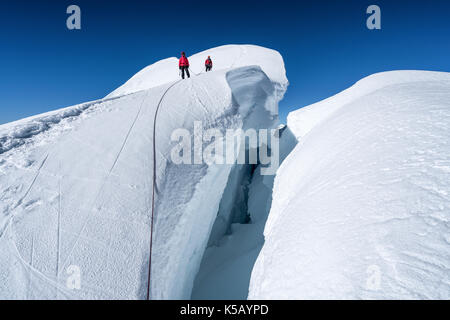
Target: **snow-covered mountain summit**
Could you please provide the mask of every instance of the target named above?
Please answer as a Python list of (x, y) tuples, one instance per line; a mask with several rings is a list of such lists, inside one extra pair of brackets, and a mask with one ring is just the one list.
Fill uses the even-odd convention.
[[(199, 120), (204, 128), (216, 130), (277, 127), (278, 104), (287, 86), (283, 60), (276, 51), (254, 46), (224, 46), (190, 57), (191, 67), (196, 73), (190, 79), (179, 82), (177, 60), (169, 59), (150, 65), (104, 99), (36, 116), (0, 126), (0, 298), (34, 299), (109, 298), (145, 299), (148, 282), (150, 225), (153, 186), (156, 181), (155, 217), (150, 298), (188, 298), (217, 214), (219, 205), (233, 166), (214, 164), (176, 165), (169, 160), (175, 143), (171, 139), (172, 132), (180, 128), (188, 130), (193, 137), (194, 123)], [(207, 54), (214, 60), (214, 71), (206, 74), (200, 72)], [(155, 113), (159, 107), (154, 137)], [(200, 140), (204, 148), (209, 142)], [(152, 167), (156, 162), (156, 176)], [(155, 140), (156, 153), (152, 152)]]
[[(191, 73), (196, 76), (204, 72), (204, 63), (207, 57), (211, 55), (214, 65), (214, 71), (233, 69), (246, 66), (259, 66), (273, 82), (282, 94), (286, 89), (287, 82), (283, 59), (280, 54), (276, 51), (252, 45), (225, 45), (198, 53), (188, 57), (190, 64)], [(157, 62), (145, 68), (136, 74), (123, 85), (108, 95), (107, 98), (115, 97), (136, 92), (178, 80), (180, 78), (178, 68), (174, 67), (178, 65), (178, 58), (172, 57)]]

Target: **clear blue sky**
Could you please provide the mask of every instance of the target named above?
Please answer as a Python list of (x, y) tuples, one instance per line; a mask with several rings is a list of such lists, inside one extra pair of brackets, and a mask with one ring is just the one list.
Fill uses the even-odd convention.
[[(409, 0), (365, 1), (339, 0), (331, 1), (309, 0), (238, 1), (230, 0), (214, 1), (178, 0), (164, 1), (125, 0), (52, 0), (44, 1), (11, 0), (0, 2), (1, 43), (0, 58), (1, 81), (0, 86), (0, 124), (32, 115), (102, 97), (120, 85), (145, 66), (163, 58), (177, 55), (183, 50), (190, 54), (224, 44), (255, 44), (276, 49), (283, 55), (291, 85), (280, 109), (282, 120), (290, 111), (326, 98), (348, 87), (361, 78), (376, 72), (400, 69), (412, 69), (450, 71), (450, 0), (420, 1)], [(80, 5), (82, 12), (82, 31), (69, 31), (66, 27), (66, 7), (71, 4)], [(382, 30), (371, 31), (366, 28), (366, 8), (372, 4), (380, 5), (382, 14)]]

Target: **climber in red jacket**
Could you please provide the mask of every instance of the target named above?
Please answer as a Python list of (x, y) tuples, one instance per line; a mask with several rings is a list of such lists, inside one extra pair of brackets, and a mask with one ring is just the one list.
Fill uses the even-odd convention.
[(205, 60), (205, 64), (206, 72), (213, 70), (212, 69), (213, 63), (209, 55), (206, 61)]
[(189, 67), (189, 62), (184, 52), (181, 53), (181, 57), (179, 60), (179, 69), (181, 70), (182, 78), (183, 79), (185, 79), (185, 71), (187, 75), (189, 79), (190, 78)]

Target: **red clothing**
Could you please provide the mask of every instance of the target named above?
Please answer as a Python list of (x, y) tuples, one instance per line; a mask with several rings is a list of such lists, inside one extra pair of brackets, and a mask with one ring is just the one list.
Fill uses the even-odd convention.
[(212, 66), (213, 64), (211, 59), (207, 59), (205, 62), (205, 66)]
[(179, 67), (189, 67), (189, 63), (188, 59), (184, 56), (180, 56), (182, 57), (179, 60)]

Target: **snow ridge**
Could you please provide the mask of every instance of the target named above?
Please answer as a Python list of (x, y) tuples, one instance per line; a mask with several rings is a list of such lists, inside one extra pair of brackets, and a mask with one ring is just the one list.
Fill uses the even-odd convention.
[(289, 113), (287, 120), (290, 128), (299, 140), (307, 134), (316, 126), (328, 118), (341, 108), (362, 96), (370, 94), (370, 93), (391, 85), (415, 82), (444, 81), (449, 81), (448, 73), (441, 72), (405, 70), (403, 71), (393, 71), (377, 73), (367, 77), (359, 81), (353, 86), (329, 98), (324, 100)]
[[(192, 132), (194, 121), (201, 121), (204, 129), (215, 128), (219, 130), (275, 127), (277, 120), (277, 105), (280, 95), (276, 88), (285, 88), (287, 84), (282, 58), (276, 51), (254, 46), (225, 46), (205, 52), (214, 52), (216, 70), (207, 74), (201, 73), (175, 85), (171, 77), (178, 78), (176, 65), (166, 60), (144, 70), (105, 99), (52, 112), (1, 126), (2, 150), (0, 157), (0, 225), (3, 234), (0, 240), (0, 297), (7, 299), (145, 299), (148, 276), (150, 217), (151, 203), (155, 201), (156, 210), (151, 292), (151, 299), (189, 298), (194, 279), (200, 264), (232, 165), (175, 165), (170, 161), (172, 149), (177, 143), (170, 138), (175, 129), (184, 128)], [(72, 290), (65, 285), (76, 270), (81, 271), (80, 290)], [(171, 85), (161, 104), (156, 129), (152, 127), (158, 102)], [(156, 152), (152, 151), (153, 129), (156, 133)], [(151, 196), (154, 179), (157, 186), (155, 199)], [(156, 158), (156, 176), (151, 172)], [(191, 58), (191, 65), (195, 69), (195, 58)]]
[(288, 126), (301, 141), (281, 166), (276, 176), (271, 211), (264, 232), (266, 241), (253, 270), (249, 298), (254, 299), (448, 299), (450, 291), (450, 245), (448, 235), (450, 231), (450, 146), (450, 73), (410, 71), (398, 71), (374, 75), (336, 96), (290, 114), (288, 118)]
[[(281, 100), (288, 85), (284, 66), (284, 62), (281, 56), (277, 51), (253, 45), (224, 45), (195, 54), (189, 57), (190, 69), (195, 76), (204, 73), (204, 62), (207, 56), (211, 56), (214, 63), (214, 71), (230, 70), (246, 66), (259, 66), (271, 80), (277, 92), (278, 99)], [(172, 57), (155, 63), (141, 70), (123, 85), (108, 95), (107, 98), (128, 94), (173, 82), (179, 79), (179, 71), (177, 67), (178, 63), (178, 58)]]

